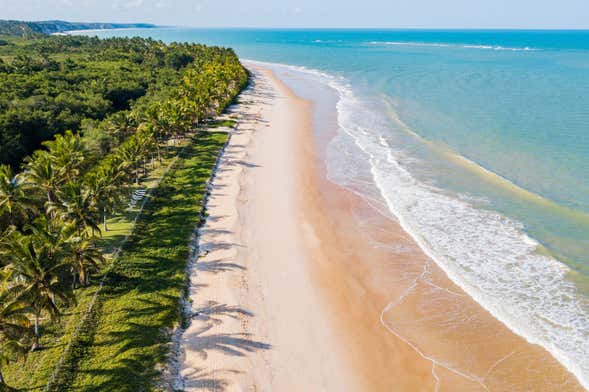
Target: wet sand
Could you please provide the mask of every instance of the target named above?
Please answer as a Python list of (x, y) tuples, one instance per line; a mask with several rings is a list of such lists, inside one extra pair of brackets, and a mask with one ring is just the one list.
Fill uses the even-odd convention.
[(242, 102), (235, 110), (241, 121), (226, 149), (208, 206), (209, 217), (201, 232), (199, 257), (191, 276), (192, 323), (183, 336), (182, 381), (178, 386), (186, 390), (232, 391), (237, 390), (316, 391), (483, 391), (567, 391), (583, 390), (572, 375), (541, 347), (530, 344), (510, 331), (449, 280), (394, 220), (371, 207), (366, 200), (326, 179), (323, 152), (335, 128), (318, 139), (311, 124), (313, 103), (299, 99), (269, 71), (255, 67), (255, 86), (241, 97)]

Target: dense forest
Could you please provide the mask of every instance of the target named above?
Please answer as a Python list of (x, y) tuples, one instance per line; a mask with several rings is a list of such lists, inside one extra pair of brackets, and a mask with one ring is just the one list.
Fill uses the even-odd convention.
[[(141, 182), (151, 168), (156, 167), (166, 151), (202, 122), (221, 113), (246, 85), (248, 76), (232, 50), (193, 44), (169, 44), (141, 38), (116, 38), (103, 40), (85, 37), (54, 36), (30, 40), (10, 39), (0, 49), (0, 158), (5, 165), (0, 165), (0, 366), (5, 366), (28, 352), (38, 350), (43, 326), (56, 322), (67, 308), (76, 303), (81, 291), (106, 264), (104, 253), (97, 244), (97, 240), (107, 229), (107, 217), (121, 212), (130, 200), (131, 188)], [(4, 382), (0, 368), (0, 391)]]
[(0, 162), (17, 168), (24, 158), (40, 147), (41, 143), (67, 130), (77, 130), (81, 128), (83, 133), (94, 128), (96, 121), (102, 120), (121, 110), (127, 110), (137, 99), (146, 95), (157, 95), (164, 85), (177, 78), (183, 67), (194, 62), (197, 67), (205, 54), (212, 50), (197, 46), (177, 45), (166, 46), (154, 41), (135, 39), (120, 39), (100, 40), (96, 38), (76, 37), (48, 37), (42, 39), (13, 41), (0, 47)]

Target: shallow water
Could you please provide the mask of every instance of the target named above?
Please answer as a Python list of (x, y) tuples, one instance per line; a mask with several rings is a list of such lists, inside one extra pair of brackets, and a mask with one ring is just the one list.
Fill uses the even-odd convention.
[[(330, 179), (365, 195), (396, 218), (430, 256), (442, 267), (449, 277), (505, 324), (528, 340), (546, 348), (588, 386), (589, 378), (589, 147), (589, 32), (494, 31), (357, 31), (327, 30), (311, 31), (160, 29), (100, 32), (100, 36), (125, 35), (144, 35), (168, 41), (195, 41), (234, 47), (241, 57), (297, 66), (285, 70), (331, 86), (338, 96), (337, 115), (340, 131), (327, 152)], [(395, 325), (394, 310), (384, 320), (390, 326)]]

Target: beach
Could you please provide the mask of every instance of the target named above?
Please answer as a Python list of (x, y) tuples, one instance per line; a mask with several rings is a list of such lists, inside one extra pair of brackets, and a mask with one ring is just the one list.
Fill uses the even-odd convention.
[(221, 159), (207, 206), (207, 219), (199, 234), (199, 255), (190, 272), (191, 320), (180, 341), (182, 352), (177, 387), (186, 390), (235, 391), (239, 390), (316, 391), (452, 391), (583, 390), (573, 375), (542, 347), (529, 343), (501, 323), (449, 279), (396, 221), (359, 195), (328, 180), (324, 156), (327, 144), (337, 133), (336, 125), (327, 123), (318, 138), (312, 116), (319, 103), (298, 98), (271, 70), (257, 65), (247, 65), (253, 73), (253, 85), (243, 94), (231, 113), (239, 122)]

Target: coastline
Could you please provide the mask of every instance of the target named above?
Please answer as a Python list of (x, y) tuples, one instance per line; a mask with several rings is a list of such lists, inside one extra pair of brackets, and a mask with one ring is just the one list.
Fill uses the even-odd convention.
[[(367, 193), (362, 189), (346, 186), (350, 193), (361, 194), (362, 203), (366, 205), (371, 204), (374, 210), (369, 212), (373, 221), (360, 229), (355, 226), (349, 229), (352, 234), (362, 233), (365, 241), (357, 244), (367, 255), (356, 260), (361, 263), (374, 256), (370, 253), (371, 249), (365, 244), (372, 243), (379, 247), (397, 248), (400, 252), (388, 252), (388, 258), (403, 258), (402, 253), (413, 253), (415, 258), (425, 258), (423, 269), (405, 282), (405, 290), (399, 292), (391, 288), (391, 300), (383, 305), (383, 310), (380, 316), (383, 326), (433, 363), (432, 372), (443, 363), (449, 371), (478, 384), (484, 388), (491, 378), (502, 369), (497, 369), (498, 364), (505, 368), (521, 366), (523, 370), (523, 376), (507, 382), (512, 390), (519, 388), (526, 390), (531, 387), (543, 390), (550, 390), (563, 388), (573, 390), (584, 390), (580, 384), (585, 381), (576, 373), (578, 366), (559, 355), (559, 350), (550, 345), (545, 346), (546, 342), (539, 343), (527, 334), (514, 327), (502, 317), (497, 317), (503, 313), (491, 305), (489, 309), (477, 295), (477, 290), (465, 289), (461, 286), (462, 279), (447, 271), (444, 263), (431, 256), (428, 247), (423, 245), (419, 237), (406, 230), (402, 220), (396, 213), (392, 217), (390, 211), (395, 211), (395, 206), (390, 207), (388, 200), (385, 206), (377, 205), (385, 201), (374, 200), (373, 190)], [(431, 309), (440, 314), (427, 317), (438, 318), (439, 329), (443, 329), (450, 325), (455, 329), (462, 327), (464, 331), (452, 333), (452, 339), (465, 341), (464, 337), (472, 335), (469, 327), (484, 327), (485, 331), (480, 336), (488, 335), (492, 341), (495, 334), (502, 334), (502, 339), (494, 339), (494, 348), (465, 346), (462, 342), (453, 348), (459, 351), (454, 359), (443, 350), (452, 351), (452, 347), (438, 348), (439, 352), (431, 347), (420, 348), (424, 343), (419, 341), (423, 336), (410, 338), (392, 328), (387, 318), (397, 318), (403, 315), (393, 314), (392, 308), (399, 307), (401, 303), (411, 301), (406, 296), (421, 297), (422, 303), (413, 305), (426, 306), (431, 302), (440, 301), (439, 295), (428, 298), (416, 289), (421, 283), (452, 295), (468, 297), (469, 301), (462, 301), (462, 308), (457, 309), (454, 299), (446, 298), (449, 314), (445, 315), (440, 309)], [(346, 91), (340, 91), (343, 87), (330, 76), (307, 68), (280, 64), (254, 62), (272, 68), (291, 81), (290, 85), (297, 85), (299, 80), (311, 75), (312, 83), (318, 83), (315, 79), (319, 76), (319, 83), (327, 85), (341, 95), (346, 95)], [(405, 233), (408, 238), (380, 241), (378, 232), (371, 225), (377, 225), (379, 220), (386, 226), (386, 230), (393, 232), (399, 230)], [(461, 362), (460, 351), (474, 350), (476, 354), (475, 358), (485, 359), (479, 365), (484, 368), (474, 369), (471, 375), (472, 364)], [(323, 185), (323, 194), (335, 193), (325, 190), (330, 187), (340, 188), (325, 178), (327, 186)], [(535, 376), (536, 370), (526, 369), (532, 363), (542, 369), (540, 378)], [(374, 181), (371, 173), (369, 178), (360, 178), (361, 188)], [(474, 322), (461, 324), (461, 318), (475, 318)], [(416, 325), (421, 315), (413, 311), (413, 320)], [(336, 135), (341, 124), (332, 124), (330, 128), (337, 129), (331, 133)], [(405, 274), (407, 269), (394, 272), (390, 271), (390, 275)], [(338, 116), (342, 115), (340, 101), (335, 104), (338, 108)], [(325, 151), (330, 140), (321, 142)], [(441, 332), (438, 340), (449, 339)], [(322, 166), (327, 157), (319, 157)], [(321, 211), (329, 212), (329, 203)], [(386, 198), (378, 188), (379, 198)], [(306, 92), (306, 96), (312, 97), (314, 93)], [(371, 231), (375, 231), (374, 235), (365, 235)], [(507, 349), (511, 347), (516, 347), (511, 352)], [(412, 268), (419, 263), (413, 262)], [(496, 363), (492, 358), (496, 356)], [(298, 76), (293, 77), (291, 72)], [(418, 327), (412, 324), (411, 328)], [(508, 378), (502, 374), (503, 379)], [(430, 329), (436, 326), (430, 325)]]
[[(311, 112), (315, 104), (301, 100), (269, 70), (262, 71), (256, 64), (256, 83), (269, 84), (261, 97), (256, 89), (242, 99), (257, 101), (242, 115), (245, 120), (235, 134), (221, 163), (219, 179), (215, 179), (209, 207), (210, 216), (202, 230), (200, 266), (192, 277), (191, 297), (197, 314), (182, 340), (185, 349), (180, 386), (189, 390), (201, 386), (227, 390), (252, 388), (290, 390), (312, 387), (322, 390), (547, 390), (547, 384), (558, 390), (582, 390), (572, 375), (546, 351), (516, 335), (450, 281), (442, 270), (430, 260), (399, 224), (382, 216), (362, 198), (328, 180), (321, 151), (330, 137), (317, 140), (311, 122)], [(449, 321), (437, 315), (456, 314), (456, 309), (467, 309), (470, 319), (448, 331), (442, 328)], [(396, 251), (368, 246), (375, 241), (396, 244)], [(287, 216), (275, 216), (281, 210), (287, 211)], [(282, 135), (269, 135), (272, 130)]]
[(252, 88), (241, 95), (236, 111), (241, 121), (231, 138), (212, 186), (207, 210), (208, 218), (200, 233), (199, 244), (200, 256), (195, 265), (191, 280), (190, 296), (193, 314), (192, 322), (181, 338), (180, 377), (175, 386), (184, 390), (210, 389), (215, 390), (303, 390), (311, 385), (321, 390), (360, 390), (359, 382), (327, 317), (317, 288), (309, 283), (309, 256), (305, 249), (297, 217), (298, 211), (295, 200), (299, 171), (296, 155), (292, 153), (297, 137), (296, 130), (308, 126), (308, 104), (287, 94), (284, 86), (264, 72), (256, 69)]

